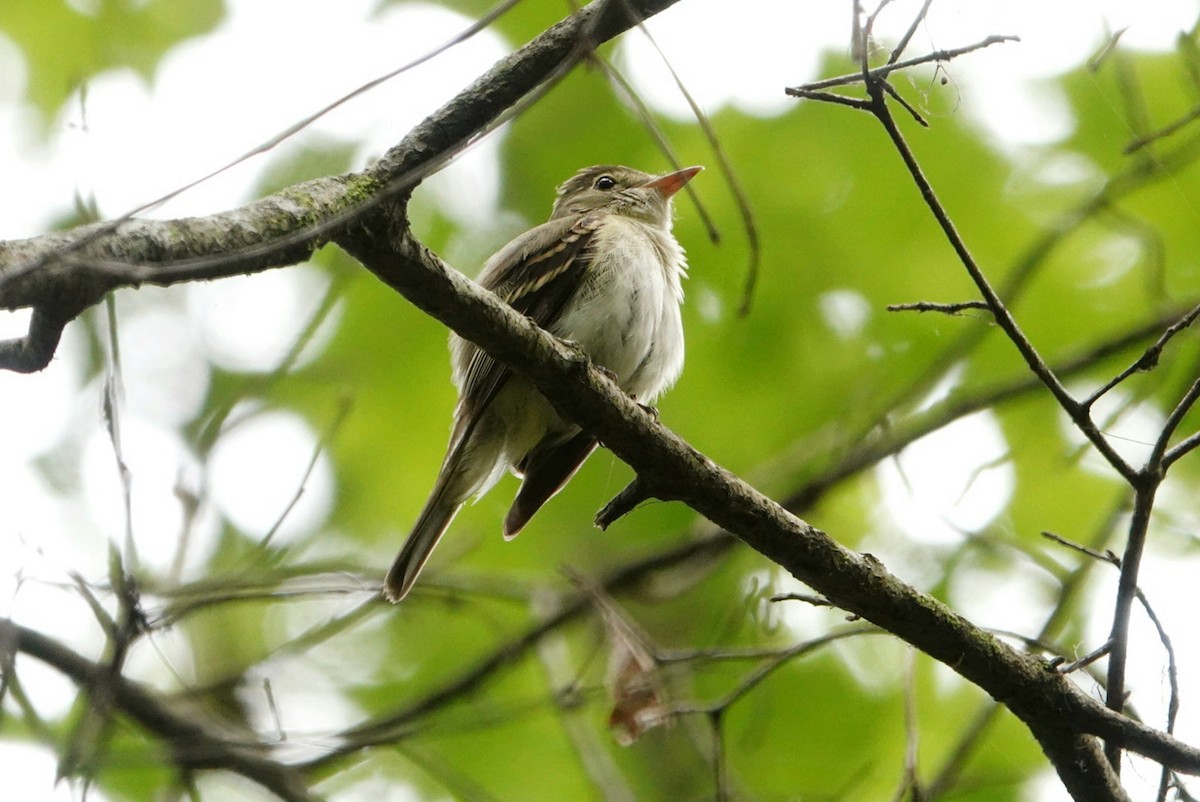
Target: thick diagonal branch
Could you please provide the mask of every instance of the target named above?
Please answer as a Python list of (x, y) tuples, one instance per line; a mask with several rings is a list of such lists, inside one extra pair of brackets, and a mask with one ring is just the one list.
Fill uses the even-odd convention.
[(405, 197), (417, 183), (446, 164), (459, 150), (493, 127), (505, 113), (537, 89), (557, 79), (594, 48), (678, 0), (597, 0), (556, 24), (522, 48), (504, 58), (417, 127), (381, 159), (361, 173), (322, 179), (295, 186), (241, 208), (202, 218), (163, 221), (129, 220), (115, 224), (103, 223), (19, 241), (0, 242), (0, 309), (34, 308), (36, 314), (28, 336), (0, 343), (0, 368), (28, 372), (43, 369), (53, 355), (62, 327), (113, 289), (151, 283), (163, 285), (244, 274), (298, 263), (309, 257), (320, 245), (354, 227), (365, 235), (382, 218), (376, 215), (389, 201)]
[(394, 249), (381, 240), (361, 243), (354, 253), (377, 275), (419, 307), (527, 376), (562, 414), (587, 428), (637, 471), (641, 480), (658, 498), (682, 501), (786, 569), (838, 606), (879, 625), (940, 660), (1010, 708), (1042, 740), (1051, 759), (1060, 760), (1083, 746), (1082, 735), (1099, 735), (1188, 773), (1200, 773), (1200, 751), (1104, 708), (1039, 659), (1018, 651), (971, 624), (941, 603), (903, 583), (872, 558), (851, 552), (729, 473), (666, 428), (619, 389), (579, 353), (544, 332), (469, 280), (444, 265), (413, 239), (401, 237)]

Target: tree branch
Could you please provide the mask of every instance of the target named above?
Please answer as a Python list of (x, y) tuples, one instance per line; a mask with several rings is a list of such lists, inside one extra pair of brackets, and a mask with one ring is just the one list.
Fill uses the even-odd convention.
[[(529, 378), (563, 416), (584, 426), (637, 472), (642, 482), (657, 498), (682, 501), (787, 570), (841, 608), (881, 626), (938, 659), (1009, 707), (1039, 736), (1054, 740), (1043, 745), (1052, 758), (1100, 754), (1090, 747), (1080, 752), (1080, 734), (1100, 735), (1187, 773), (1200, 773), (1200, 751), (1108, 710), (1080, 691), (1043, 661), (1018, 651), (976, 627), (938, 601), (894, 578), (878, 560), (849, 551), (725, 470), (662, 425), (574, 349), (546, 333), (491, 294), (449, 268), (409, 236), (403, 236), (395, 253), (383, 241), (362, 242), (356, 255), (372, 271), (416, 305)], [(1109, 789), (1109, 777), (1100, 775), (1094, 788)]]
[[(298, 261), (325, 241), (336, 241), (413, 303), (528, 377), (562, 415), (584, 426), (637, 471), (641, 483), (656, 497), (684, 502), (790, 572), (837, 605), (888, 630), (936, 658), (1010, 708), (1031, 729), (1077, 798), (1124, 799), (1091, 735), (1098, 735), (1185, 773), (1200, 773), (1200, 751), (1104, 708), (1039, 659), (1017, 651), (891, 575), (879, 561), (846, 549), (698, 452), (626, 396), (579, 352), (554, 338), (437, 259), (407, 230), (406, 192), (476, 135), (494, 125), (504, 112), (575, 62), (585, 50), (674, 1), (660, 0), (630, 4), (598, 0), (497, 65), (362, 174), (311, 182), (224, 216), (169, 223), (133, 222), (35, 270), (25, 268), (46, 253), (59, 253), (86, 230), (0, 245), (0, 308), (31, 307), (65, 321), (115, 287), (243, 273)], [(121, 679), (122, 705), (155, 731), (203, 736), (197, 725), (158, 706), (146, 707), (137, 687)], [(85, 676), (90, 668), (52, 650), (53, 642), (7, 621), (0, 631), (40, 659), (56, 659), (67, 674)], [(1026, 355), (1052, 390), (1056, 380), (1034, 352)], [(283, 220), (264, 237), (253, 225), (273, 222), (265, 208), (277, 209)], [(1012, 322), (994, 294), (984, 293), (1002, 325)], [(195, 226), (196, 239), (183, 242), (175, 236), (179, 226)], [(232, 230), (211, 232), (205, 227), (222, 219)], [(395, 730), (384, 727), (361, 734), (394, 736)], [(326, 201), (314, 210), (310, 204), (314, 193)]]
[(303, 772), (265, 756), (266, 748), (257, 744), (245, 744), (228, 734), (220, 733), (194, 712), (174, 708), (138, 684), (110, 671), (110, 666), (93, 662), (52, 639), (5, 618), (0, 620), (0, 652), (16, 652), (26, 654), (60, 671), (83, 690), (100, 681), (104, 683), (115, 708), (164, 741), (170, 748), (172, 758), (177, 765), (189, 769), (227, 769), (263, 786), (288, 802), (308, 802), (317, 798), (310, 793)]
[(27, 337), (0, 343), (0, 368), (31, 372), (49, 363), (62, 326), (114, 289), (150, 283), (162, 285), (250, 273), (297, 263), (353, 225), (360, 236), (382, 236), (386, 230), (372, 227), (388, 219), (374, 214), (390, 201), (404, 198), (423, 178), (437, 170), (475, 138), (494, 127), (505, 112), (541, 86), (558, 79), (593, 48), (678, 1), (674, 0), (595, 0), (500, 61), (415, 129), (371, 167), (360, 173), (321, 179), (297, 185), (238, 209), (207, 217), (165, 221), (138, 220), (97, 224), (25, 240), (0, 242), (0, 309), (34, 308), (37, 313)]
[[(902, 61), (890, 61), (885, 65), (865, 71), (869, 80), (885, 78), (893, 72), (900, 71), (925, 63), (949, 61), (960, 56), (997, 44), (1008, 42), (1020, 42), (1020, 37), (1012, 35), (992, 35), (974, 44), (952, 49), (933, 51), (922, 56)], [(821, 90), (864, 82), (864, 71), (858, 72), (808, 83), (798, 87), (790, 87), (784, 90), (789, 95), (799, 97), (811, 97), (812, 93)]]
[(28, 336), (0, 344), (0, 368), (30, 372), (42, 369), (51, 359), (63, 326), (114, 289), (150, 283), (165, 286), (182, 282), (252, 273), (304, 261), (323, 243), (322, 222), (344, 216), (376, 188), (372, 177), (346, 176), (312, 180), (237, 209), (206, 217), (167, 221), (129, 220), (114, 227), (103, 223), (24, 240), (0, 242), (0, 309), (34, 308), (34, 315)]
[(1077, 427), (1117, 472), (1135, 487), (1142, 484), (1138, 473), (1115, 449), (1091, 419), (1088, 409), (1073, 397), (1045, 362), (1018, 325), (1014, 317), (976, 262), (925, 175), (891, 115), (882, 88), (872, 82), (868, 87), (872, 100), (872, 111), (883, 126), (904, 162), (928, 207), (988, 306), (999, 327), (1003, 330), (1032, 371), (1043, 383)]
[(69, 319), (61, 316), (47, 307), (38, 307), (33, 310), (27, 335), (23, 337), (0, 341), (0, 367), (6, 367), (16, 372), (31, 373), (44, 369), (54, 356), (61, 338), (62, 332)]
[[(1131, 742), (1130, 749), (1162, 749), (1165, 737), (1175, 760), (1190, 767), (1184, 771), (1200, 771), (1200, 752), (1109, 711), (1080, 692), (1043, 662), (1017, 651), (970, 624), (943, 605), (892, 577), (877, 561), (846, 550), (724, 470), (661, 425), (624, 394), (600, 371), (591, 369), (585, 355), (547, 335), (504, 304), (445, 266), (410, 235), (400, 214), (390, 222), (389, 237), (351, 237), (341, 243), (379, 277), (419, 307), (529, 378), (561, 414), (585, 427), (636, 470), (643, 486), (659, 498), (684, 502), (786, 569), (842, 608), (878, 624), (939, 659), (1007, 705), (1030, 727), (1076, 798), (1124, 800), (1117, 778), (1089, 733)], [(1045, 384), (1066, 392), (1021, 335), (994, 293), (984, 292), (995, 312), (1027, 347), (1023, 350)]]

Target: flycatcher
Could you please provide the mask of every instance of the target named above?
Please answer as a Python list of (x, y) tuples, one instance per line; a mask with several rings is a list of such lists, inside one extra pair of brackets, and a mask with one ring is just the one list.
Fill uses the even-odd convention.
[[(686, 274), (686, 256), (672, 234), (671, 197), (703, 168), (691, 167), (656, 177), (624, 166), (602, 165), (585, 168), (561, 185), (549, 221), (518, 236), (485, 263), (478, 282), (555, 336), (576, 343), (595, 363), (610, 372), (619, 387), (647, 406), (679, 377), (685, 357), (680, 307), (683, 297), (681, 280)], [(548, 499), (566, 484), (598, 444), (594, 437), (562, 418), (525, 377), (514, 373), (470, 342), (450, 334), (453, 379), (459, 393), (448, 450), (428, 501), (386, 577), (384, 595), (393, 602), (403, 599), (458, 510), (468, 498), (486, 493), (508, 468), (524, 480), (502, 527), (505, 538), (512, 539)]]

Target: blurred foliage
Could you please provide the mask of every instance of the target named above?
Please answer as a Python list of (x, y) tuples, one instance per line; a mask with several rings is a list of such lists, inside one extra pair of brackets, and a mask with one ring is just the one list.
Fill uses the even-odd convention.
[(64, 100), (91, 76), (110, 69), (131, 68), (149, 81), (165, 53), (183, 40), (211, 30), (224, 16), (224, 3), (220, 0), (192, 0), (182, 3), (165, 0), (14, 0), (6, 3), (0, 23), (0, 33), (12, 39), (24, 57), (28, 72), (25, 96), (47, 119), (57, 113)]
[[(445, 330), (331, 248), (315, 259), (335, 287), (337, 331), (317, 358), (251, 377), (215, 369), (205, 411), (183, 431), (202, 459), (236, 417), (231, 409), (292, 409), (325, 433), (344, 402), (351, 412), (331, 438), (338, 496), (323, 529), (296, 543), (260, 545), (265, 532), (240, 532), (227, 521), (203, 582), (141, 576), (151, 624), (169, 624), (192, 658), (189, 673), (156, 675), (171, 702), (185, 701), (275, 747), (300, 743), (300, 759), (317, 759), (366, 734), (341, 727), (396, 715), (383, 737), (314, 768), (315, 790), (339, 798), (404, 798), (394, 787), (410, 784), (421, 799), (711, 799), (718, 765), (735, 799), (890, 800), (904, 777), (910, 725), (919, 733), (915, 760), (922, 782), (939, 776), (990, 699), (885, 635), (858, 635), (787, 659), (751, 688), (743, 684), (771, 659), (737, 650), (783, 650), (847, 626), (838, 612), (769, 598), (802, 587), (737, 546), (642, 573), (616, 600), (658, 650), (708, 650), (662, 668), (670, 703), (691, 708), (743, 693), (719, 715), (689, 714), (621, 749), (607, 732), (606, 647), (596, 614), (574, 616), (529, 649), (517, 646), (573, 592), (562, 565), (594, 578), (713, 534), (681, 504), (649, 503), (602, 534), (590, 525), (594, 512), (632, 477), (628, 468), (601, 450), (513, 544), (498, 536), (516, 482), (509, 480), (460, 515), (412, 597), (397, 608), (378, 603), (372, 592), (424, 500), (442, 457), (452, 409)], [(691, 257), (687, 305), (688, 365), (678, 386), (660, 402), (661, 419), (712, 458), (784, 499), (868, 443), (882, 443), (939, 398), (960, 399), (1025, 375), (1021, 359), (982, 312), (951, 316), (886, 312), (888, 303), (970, 300), (976, 293), (874, 120), (843, 108), (801, 101), (769, 120), (719, 108), (711, 120), (748, 196), (762, 240), (761, 275), (748, 317), (737, 317), (749, 254), (732, 193), (696, 124), (660, 122), (683, 161), (710, 166), (693, 185), (722, 235), (711, 243), (691, 202), (679, 200), (676, 233)], [(911, 100), (934, 111), (930, 129), (904, 124), (924, 168), (983, 268), (998, 286), (1019, 290), (1013, 307), (1024, 329), (1053, 363), (1195, 300), (1200, 261), (1200, 143), (1192, 126), (1131, 156), (1120, 152), (1130, 140), (1187, 113), (1198, 97), (1180, 58), (1116, 52), (1096, 73), (1082, 67), (1058, 80), (1076, 120), (1067, 140), (1003, 155), (925, 74)], [(1083, 558), (1043, 544), (1042, 529), (1105, 549), (1115, 541), (1104, 525), (1122, 490), (1113, 477), (1090, 467), (1047, 394), (1033, 390), (989, 409), (1007, 451), (997, 463), (1013, 471), (1012, 495), (998, 515), (951, 543), (925, 544), (892, 520), (872, 465), (856, 472), (799, 512), (849, 546), (868, 548), (904, 578), (955, 605), (973, 602), (980, 584), (1027, 594), (1023, 604), (988, 608), (982, 626), (1015, 630), (1066, 650), (1082, 641), (1086, 616), (1060, 585)], [(504, 132), (502, 207), (529, 225), (545, 218), (556, 185), (586, 163), (617, 162), (659, 171), (666, 161), (601, 68), (577, 69)], [(148, 75), (169, 46), (220, 21), (221, 3), (97, 2), (85, 15), (57, 2), (9, 4), (0, 25), (29, 58), (29, 100), (51, 115), (75, 83), (102, 69), (128, 65)], [(1047, 767), (1028, 731), (1002, 712), (969, 749), (940, 798), (981, 802), (1028, 799), (1029, 780)], [(163, 798), (169, 759), (144, 733), (123, 725), (95, 768), (96, 784), (111, 799)], [(1181, 336), (1158, 369), (1123, 388), (1133, 402), (1164, 415), (1196, 373), (1197, 344)], [(348, 167), (353, 144), (329, 143), (313, 152), (280, 154), (261, 190)], [(418, 189), (413, 210), (425, 241), (439, 253), (488, 250)], [(527, 40), (551, 22), (542, 4), (523, 3), (496, 23), (512, 42)], [(42, 730), (30, 715), (7, 715), (4, 735), (63, 742), (68, 723)], [(1141, 353), (1131, 346), (1070, 378), (1097, 385)], [(304, 681), (319, 689), (325, 721), (307, 714)], [(1186, 488), (1198, 478), (1194, 460), (1177, 466)], [(264, 680), (290, 679), (268, 706)], [(449, 5), (477, 15), (492, 4), (463, 0)], [(854, 66), (830, 56), (825, 74), (849, 72)], [(1036, 629), (1060, 603), (1066, 610), (1045, 633)], [(1065, 160), (1085, 168), (1062, 175), (1051, 168)]]

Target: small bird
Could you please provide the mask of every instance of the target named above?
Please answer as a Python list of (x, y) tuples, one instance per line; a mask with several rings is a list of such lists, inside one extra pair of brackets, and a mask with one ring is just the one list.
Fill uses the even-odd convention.
[[(685, 253), (672, 234), (671, 197), (701, 170), (697, 165), (656, 177), (624, 166), (600, 165), (581, 170), (560, 186), (549, 220), (512, 240), (485, 263), (478, 282), (555, 336), (576, 344), (599, 366), (605, 369), (625, 392), (647, 406), (679, 377), (685, 357), (680, 308), (686, 265)], [(562, 418), (525, 377), (516, 374), (471, 343), (452, 333), (450, 339), (453, 379), (459, 393), (448, 449), (431, 494), (385, 580), (384, 595), (394, 603), (406, 597), (431, 553), (465, 500), (488, 492), (508, 468), (524, 480), (502, 526), (505, 539), (514, 538), (534, 513), (566, 484), (598, 444), (594, 437)]]

